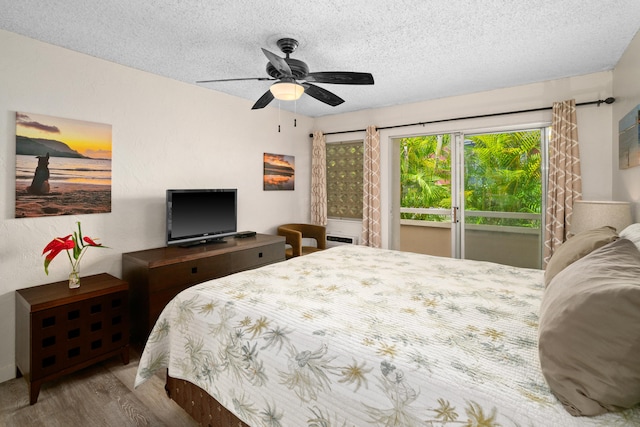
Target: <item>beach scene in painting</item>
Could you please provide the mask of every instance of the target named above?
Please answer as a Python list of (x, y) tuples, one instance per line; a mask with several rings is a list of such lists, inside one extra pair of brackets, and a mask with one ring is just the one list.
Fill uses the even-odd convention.
[(263, 190), (294, 190), (295, 178), (295, 171), (294, 156), (280, 155), (276, 154), (264, 153), (264, 158), (263, 162), (264, 166), (263, 183)]
[(16, 218), (80, 214), (106, 213), (111, 211), (111, 156), (112, 152), (111, 125), (30, 113), (16, 112)]

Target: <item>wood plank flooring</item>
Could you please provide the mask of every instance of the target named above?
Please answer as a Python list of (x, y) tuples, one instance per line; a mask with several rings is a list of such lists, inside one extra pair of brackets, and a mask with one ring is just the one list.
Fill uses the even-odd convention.
[(164, 389), (165, 372), (158, 373), (137, 389), (132, 389), (139, 360), (139, 355), (135, 350), (131, 350), (131, 359), (129, 365), (123, 365), (119, 356), (54, 381), (43, 383), (37, 404), (29, 405), (28, 385), (23, 377), (0, 383), (0, 426), (14, 427), (31, 426), (61, 427), (164, 426), (194, 427), (198, 425), (188, 414), (167, 397)]

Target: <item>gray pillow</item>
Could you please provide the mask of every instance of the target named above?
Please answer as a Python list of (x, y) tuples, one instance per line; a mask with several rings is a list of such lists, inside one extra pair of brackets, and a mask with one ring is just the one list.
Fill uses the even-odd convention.
[(590, 230), (586, 230), (575, 235), (566, 241), (557, 248), (549, 261), (545, 270), (544, 278), (545, 286), (548, 286), (552, 279), (561, 271), (569, 265), (595, 250), (619, 238), (614, 227), (604, 226), (599, 228)]
[(629, 408), (640, 403), (640, 250), (628, 239), (620, 239), (604, 246), (570, 265), (555, 276), (545, 291), (541, 304), (539, 332), (539, 353), (542, 372), (551, 390), (572, 415), (592, 415)]
[(621, 238), (625, 238), (631, 241), (640, 249), (640, 223), (633, 223), (628, 226), (624, 229), (618, 233)]

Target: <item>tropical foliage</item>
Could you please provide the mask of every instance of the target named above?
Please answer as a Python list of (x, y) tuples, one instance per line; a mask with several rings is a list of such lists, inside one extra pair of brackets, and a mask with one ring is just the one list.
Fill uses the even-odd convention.
[[(464, 142), (464, 194), (466, 211), (512, 212), (540, 214), (542, 194), (541, 181), (541, 173), (540, 130), (487, 134), (467, 136)], [(401, 139), (401, 206), (419, 208), (451, 208), (451, 134), (414, 137)], [(533, 220), (497, 218), (482, 216), (469, 216), (465, 219), (468, 223), (538, 227), (539, 223)], [(431, 215), (403, 213), (402, 218), (438, 221), (443, 221), (444, 217), (440, 215)]]

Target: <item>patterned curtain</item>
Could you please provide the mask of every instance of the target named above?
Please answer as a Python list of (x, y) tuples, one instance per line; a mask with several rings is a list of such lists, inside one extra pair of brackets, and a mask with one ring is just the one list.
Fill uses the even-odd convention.
[(364, 144), (365, 149), (364, 158), (363, 213), (362, 245), (376, 247), (381, 247), (381, 203), (380, 194), (381, 190), (380, 185), (380, 148), (379, 133), (375, 126), (368, 126), (366, 132)]
[(326, 180), (326, 138), (322, 132), (316, 131), (313, 135), (312, 156), (311, 179), (311, 223), (318, 225), (327, 225), (327, 203)]
[(582, 189), (576, 111), (575, 100), (553, 103), (553, 110), (551, 136), (549, 150), (549, 173), (546, 214), (546, 222), (544, 248), (544, 266), (546, 266), (555, 249), (566, 240), (573, 208), (573, 202), (582, 198)]

